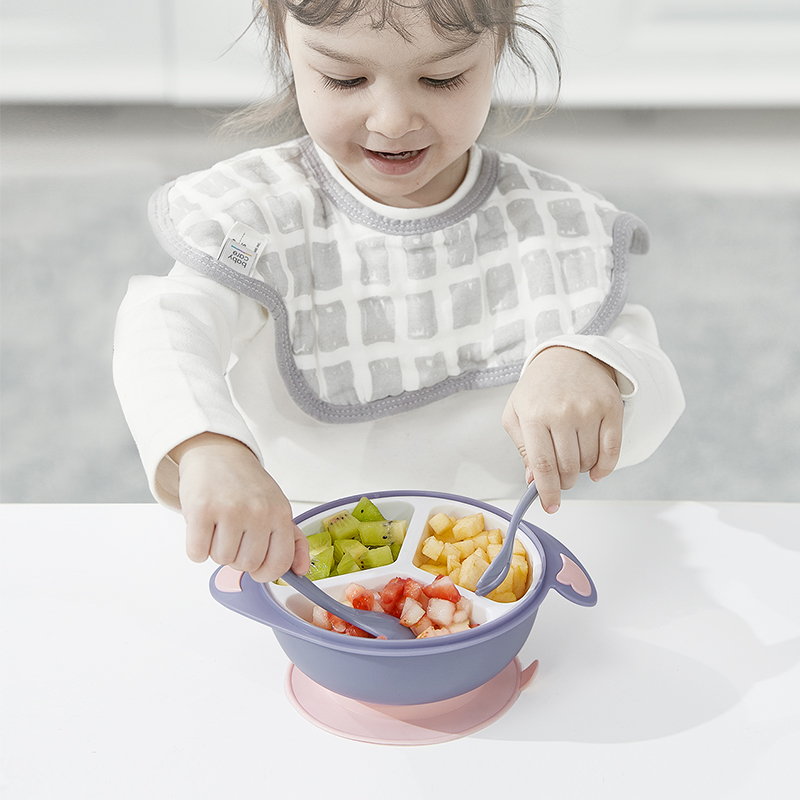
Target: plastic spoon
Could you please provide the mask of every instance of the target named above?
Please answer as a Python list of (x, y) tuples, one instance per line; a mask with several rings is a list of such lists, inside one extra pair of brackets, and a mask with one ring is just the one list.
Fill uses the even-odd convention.
[(414, 639), (415, 635), (409, 628), (401, 624), (397, 618), (387, 613), (355, 609), (336, 601), (305, 576), (300, 576), (290, 570), (282, 576), (283, 580), (304, 596), (324, 609), (334, 615), (377, 637), (383, 636), (389, 639)]
[(516, 529), (523, 516), (538, 495), (535, 483), (532, 482), (515, 508), (509, 524), (501, 550), (478, 581), (475, 592), (478, 596), (485, 596), (499, 586), (507, 575), (511, 563)]

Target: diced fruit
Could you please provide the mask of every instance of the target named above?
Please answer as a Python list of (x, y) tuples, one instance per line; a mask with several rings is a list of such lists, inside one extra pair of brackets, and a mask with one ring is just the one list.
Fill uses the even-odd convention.
[(459, 578), (459, 585), (471, 591), (475, 591), (478, 581), (490, 564), (478, 554), (482, 551), (477, 551), (469, 556), (462, 563)]
[(464, 621), (460, 622), (454, 622), (448, 626), (448, 629), (451, 634), (469, 630), (471, 626), (468, 621)]
[(393, 555), (389, 546), (384, 546), (373, 548), (366, 548), (365, 551), (357, 561), (362, 569), (368, 569), (376, 567), (389, 565), (395, 560)]
[(310, 580), (318, 580), (329, 576), (334, 563), (334, 547), (331, 545), (316, 552), (312, 552), (311, 557), (311, 565), (306, 575)]
[(490, 560), (490, 561), (495, 559), (502, 549), (502, 544), (489, 544), (485, 550)]
[(423, 542), (422, 551), (421, 549), (422, 554), (433, 561), (437, 561), (441, 555), (445, 545), (438, 539), (435, 536), (431, 535)]
[(407, 627), (411, 627), (419, 623), (419, 622), (426, 613), (426, 611), (418, 601), (411, 597), (406, 597), (403, 606), (400, 617), (400, 622)]
[(343, 575), (362, 570), (359, 564), (349, 553), (345, 553), (336, 567), (335, 574), (339, 575)]
[(453, 522), (447, 514), (439, 513), (428, 519), (428, 524), (433, 531), (437, 534), (441, 534), (452, 529), (453, 527)]
[(388, 545), (397, 542), (402, 542), (405, 536), (406, 528), (406, 521), (387, 521), (368, 521), (359, 523), (359, 537), (364, 545), (370, 547)]
[(309, 549), (312, 554), (329, 546), (332, 544), (332, 539), (329, 531), (324, 530), (307, 537), (308, 541)]
[(374, 596), (372, 592), (357, 584), (351, 584), (346, 591), (346, 595), (352, 606), (357, 609), (364, 610), (373, 610), (375, 604), (374, 600)]
[[(348, 585), (344, 592), (346, 601), (357, 609), (386, 612), (398, 617), (400, 622), (410, 628), (418, 639), (468, 630), (472, 625), (469, 618), (472, 606), (470, 599), (461, 596), (448, 577), (439, 575), (430, 585), (425, 586), (410, 578), (392, 578), (380, 591), (373, 591), (355, 582)], [(362, 630), (315, 605), (312, 612), (312, 623), (318, 627), (354, 636), (374, 638)], [(450, 594), (452, 588), (455, 592), (455, 601), (438, 596), (443, 593)]]
[(453, 580), (448, 576), (437, 576), (431, 584), (423, 588), (423, 592), (430, 598), (436, 598), (448, 600), (454, 604), (458, 602), (461, 596)]
[[(314, 581), (332, 575), (343, 575), (363, 569), (367, 569), (392, 563), (397, 559), (407, 530), (408, 520), (386, 520), (375, 504), (364, 496), (353, 510), (343, 509), (321, 520), (322, 530), (307, 536), (313, 568), (306, 574)], [(326, 572), (325, 568), (330, 558), (327, 548), (333, 546), (333, 561)], [(366, 526), (365, 542), (361, 539), (361, 525)], [(316, 557), (322, 552), (322, 558)]]
[[(459, 518), (439, 512), (428, 520), (427, 527), (429, 534), (424, 540), (414, 560), (415, 565), (431, 574), (449, 576), (458, 586), (474, 591), (481, 576), (492, 560), (497, 557), (502, 548), (503, 533), (500, 527), (485, 531), (485, 520), (482, 513)], [(512, 602), (521, 598), (527, 590), (529, 584), (528, 575), (530, 564), (525, 545), (516, 537), (513, 544), (514, 559), (507, 582), (487, 596), (498, 602)]]
[(333, 540), (351, 538), (355, 538), (359, 533), (359, 521), (347, 510), (343, 510), (323, 520), (323, 526), (330, 534)]
[(473, 539), (466, 539), (454, 543), (454, 546), (458, 552), (461, 560), (472, 554), (476, 548), (475, 543)]
[(337, 562), (341, 560), (345, 553), (349, 553), (356, 561), (367, 551), (367, 547), (361, 543), (358, 539), (339, 539), (334, 544), (334, 554)]
[(332, 626), (330, 614), (319, 606), (315, 605), (312, 611), (312, 623), (316, 626), (328, 630), (332, 630)]
[(453, 535), (457, 541), (468, 539), (484, 530), (484, 520), (482, 512), (477, 514), (465, 517), (458, 520), (453, 527)]
[(391, 613), (398, 602), (403, 596), (406, 579), (398, 577), (389, 581), (383, 588), (380, 593), (380, 598), (381, 604), (387, 613)]
[(362, 497), (351, 514), (359, 521), (381, 521), (385, 519), (375, 504), (368, 498)]
[(453, 622), (453, 618), (456, 608), (456, 604), (448, 600), (435, 597), (430, 599), (426, 613), (430, 620), (441, 627), (447, 627)]

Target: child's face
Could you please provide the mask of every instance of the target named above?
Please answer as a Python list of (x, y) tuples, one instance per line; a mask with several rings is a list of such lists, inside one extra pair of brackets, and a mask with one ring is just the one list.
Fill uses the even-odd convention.
[(401, 207), (421, 207), (441, 202), (452, 194), (465, 176), (469, 149), (483, 128), (490, 106), (496, 56), (493, 37), (489, 32), (477, 39), (457, 41), (437, 37), (424, 16), (406, 20), (409, 42), (389, 27), (380, 31), (370, 30), (368, 21), (356, 19), (341, 27), (312, 28), (287, 17), (286, 44), (293, 71), (300, 112), (307, 129), (316, 144), (335, 160), (346, 176), (367, 195), (384, 204)]

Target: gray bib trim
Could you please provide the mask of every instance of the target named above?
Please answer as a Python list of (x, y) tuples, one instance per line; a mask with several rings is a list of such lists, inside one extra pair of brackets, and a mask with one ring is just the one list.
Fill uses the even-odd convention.
[[(461, 391), (506, 385), (518, 380), (522, 359), (496, 366), (486, 366), (446, 377), (433, 385), (377, 399), (349, 404), (334, 404), (317, 395), (298, 366), (293, 355), (290, 314), (279, 290), (262, 279), (243, 275), (187, 241), (177, 228), (170, 214), (169, 192), (176, 182), (172, 182), (155, 193), (150, 202), (150, 216), (157, 237), (166, 251), (176, 260), (223, 285), (257, 301), (270, 313), (275, 325), (276, 363), (290, 395), (304, 413), (318, 420), (329, 423), (351, 423), (377, 419), (420, 407)], [(462, 202), (442, 214), (418, 220), (396, 220), (382, 216), (362, 205), (345, 191), (327, 171), (309, 145), (302, 148), (306, 166), (331, 202), (348, 218), (386, 234), (419, 235), (454, 224), (474, 213), (494, 190), (498, 177), (498, 155), (492, 151), (484, 151), (484, 160), (477, 185)], [(646, 253), (650, 242), (647, 229), (635, 215), (617, 212), (613, 222), (608, 291), (593, 316), (576, 333), (590, 335), (602, 335), (611, 327), (626, 302), (628, 283), (628, 253)]]
[(310, 170), (322, 189), (337, 208), (352, 220), (385, 234), (418, 235), (442, 229), (459, 222), (469, 216), (483, 204), (494, 189), (497, 180), (499, 168), (499, 154), (495, 151), (482, 148), (482, 162), (476, 184), (466, 197), (449, 210), (435, 215), (414, 220), (401, 220), (383, 216), (366, 207), (344, 189), (329, 172), (320, 160), (310, 138), (302, 147), (303, 156)]

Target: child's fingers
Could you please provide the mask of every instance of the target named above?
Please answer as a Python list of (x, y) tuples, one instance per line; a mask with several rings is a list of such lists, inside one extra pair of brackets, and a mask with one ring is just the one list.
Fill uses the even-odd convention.
[(188, 513), (184, 511), (186, 526), (186, 552), (191, 561), (201, 563), (207, 560), (210, 554), (211, 546), (215, 528), (215, 523), (213, 518), (201, 512)]
[(523, 456), (527, 465), (533, 473), (542, 507), (548, 513), (554, 513), (560, 506), (562, 482), (556, 450), (550, 430), (540, 425), (535, 425), (525, 432), (525, 443)]
[(291, 529), (284, 528), (273, 530), (269, 538), (269, 545), (264, 559), (257, 569), (248, 570), (252, 578), (257, 581), (266, 583), (277, 579), (292, 567), (295, 556), (295, 538)]
[(294, 559), (290, 568), (299, 575), (304, 575), (311, 567), (308, 540), (306, 536), (299, 527), (295, 526), (294, 531)]
[(617, 409), (609, 414), (602, 421), (598, 436), (598, 456), (596, 462), (589, 471), (590, 478), (596, 482), (612, 473), (616, 466), (620, 455), (622, 439), (622, 405)]

